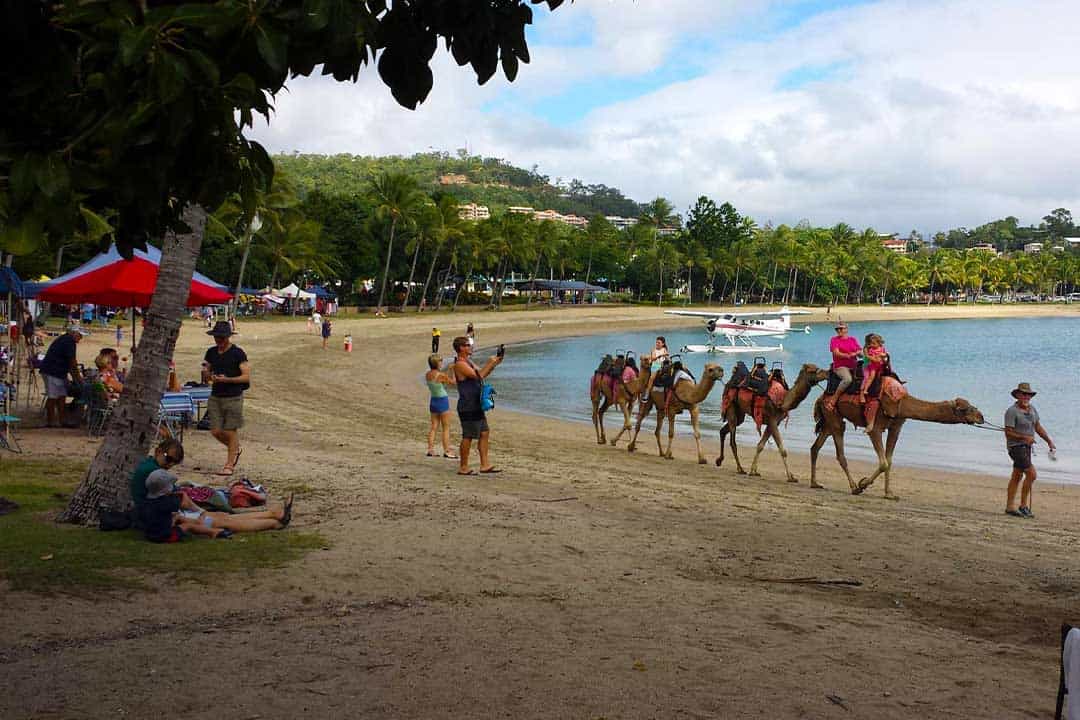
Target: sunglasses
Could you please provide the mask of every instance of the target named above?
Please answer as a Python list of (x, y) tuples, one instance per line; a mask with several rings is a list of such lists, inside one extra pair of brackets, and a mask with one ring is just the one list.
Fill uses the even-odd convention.
[(166, 453), (165, 461), (171, 464), (180, 464), (181, 460)]

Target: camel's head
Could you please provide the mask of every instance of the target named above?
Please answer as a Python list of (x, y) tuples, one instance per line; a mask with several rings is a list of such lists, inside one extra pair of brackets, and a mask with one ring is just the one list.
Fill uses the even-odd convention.
[(956, 398), (953, 402), (953, 410), (958, 422), (971, 425), (976, 425), (983, 424), (985, 420), (981, 412), (973, 405), (963, 398)]
[(723, 368), (719, 364), (707, 363), (704, 367), (704, 375), (714, 381), (718, 381), (722, 379), (724, 372)]
[(818, 368), (815, 364), (807, 363), (802, 366), (797, 381), (801, 380), (810, 385), (815, 385), (827, 380), (829, 373), (828, 369), (824, 369)]

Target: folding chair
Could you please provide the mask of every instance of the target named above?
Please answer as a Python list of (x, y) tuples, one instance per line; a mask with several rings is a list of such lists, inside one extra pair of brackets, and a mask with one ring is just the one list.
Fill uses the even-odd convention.
[(159, 435), (163, 427), (170, 437), (172, 437), (182, 442), (184, 429), (189, 422), (194, 413), (194, 409), (191, 396), (186, 393), (180, 392), (163, 394), (160, 403), (157, 431)]
[[(15, 426), (20, 422), (20, 418), (3, 412), (0, 416), (0, 449), (7, 450), (16, 453), (22, 453), (15, 434)], [(10, 393), (12, 405), (15, 401), (14, 388), (9, 385), (0, 385), (0, 405), (3, 405)]]
[(1060, 674), (1059, 677), (1059, 686), (1056, 705), (1055, 720), (1061, 720), (1063, 716), (1063, 710), (1065, 697), (1068, 693), (1066, 686), (1064, 662), (1064, 656), (1065, 642), (1068, 635), (1074, 626), (1063, 622), (1061, 629), (1061, 649), (1059, 653)]
[(194, 421), (199, 421), (205, 413), (206, 406), (211, 395), (212, 388), (209, 385), (204, 387), (192, 387), (184, 388), (183, 392), (187, 393), (191, 397), (195, 410)]

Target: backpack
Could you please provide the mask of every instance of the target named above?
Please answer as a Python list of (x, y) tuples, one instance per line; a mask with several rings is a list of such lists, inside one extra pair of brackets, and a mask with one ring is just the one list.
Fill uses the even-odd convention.
[(495, 408), (495, 401), (494, 399), (497, 393), (494, 387), (486, 383), (481, 385), (481, 395), (480, 402), (482, 411), (487, 412)]

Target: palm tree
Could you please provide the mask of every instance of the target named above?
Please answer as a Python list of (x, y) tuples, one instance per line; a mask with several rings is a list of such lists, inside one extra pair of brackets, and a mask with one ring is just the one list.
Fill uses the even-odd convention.
[(533, 258), (534, 264), (530, 280), (530, 293), (527, 303), (527, 307), (531, 305), (536, 293), (535, 288), (536, 281), (542, 259), (546, 257), (551, 265), (552, 258), (557, 251), (564, 233), (565, 225), (549, 220), (543, 220), (537, 226), (530, 251)]
[[(426, 298), (430, 283), (441, 252), (444, 246), (453, 246), (464, 234), (463, 228), (466, 221), (462, 220), (459, 213), (457, 200), (450, 196), (445, 196), (438, 202), (436, 223), (433, 233), (433, 255), (422, 291), (421, 298)], [(437, 299), (441, 302), (441, 290)]]
[(412, 260), (404, 298), (400, 310), (405, 313), (411, 298), (412, 286), (419, 254), (425, 243), (432, 239), (440, 220), (439, 210), (430, 200), (422, 206), (416, 215), (413, 232), (410, 240), (406, 245), (406, 252), (412, 251), (413, 256)]
[(303, 269), (325, 276), (332, 275), (336, 266), (331, 252), (321, 243), (321, 227), (317, 222), (307, 219), (297, 211), (291, 210), (281, 214), (274, 224), (263, 227), (259, 234), (261, 242), (253, 247), (253, 251), (261, 256), (271, 267), (270, 287), (276, 287), (280, 272), (286, 272), (285, 277), (291, 281)]
[(384, 171), (370, 181), (369, 192), (378, 218), (391, 220), (387, 244), (386, 257), (377, 306), (382, 307), (386, 292), (395, 233), (399, 225), (411, 225), (417, 212), (424, 202), (425, 196), (419, 189), (416, 179), (404, 172), (388, 172)]

